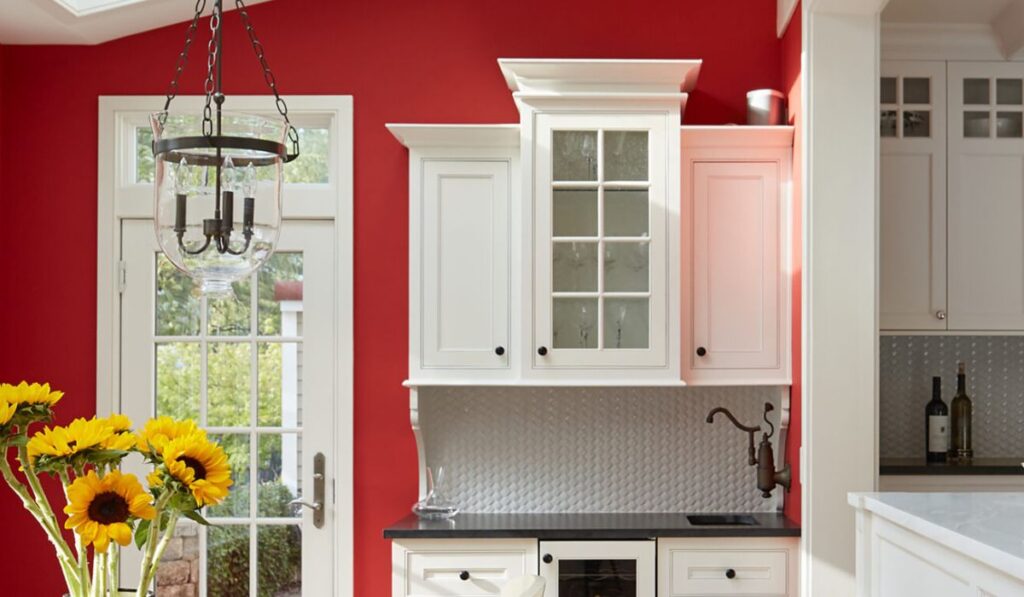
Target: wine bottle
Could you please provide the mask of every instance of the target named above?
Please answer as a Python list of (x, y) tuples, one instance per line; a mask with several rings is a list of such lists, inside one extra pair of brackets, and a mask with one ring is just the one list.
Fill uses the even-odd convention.
[(951, 403), (951, 425), (952, 437), (951, 456), (958, 461), (968, 461), (973, 457), (972, 440), (972, 403), (966, 393), (966, 383), (965, 362), (960, 362), (958, 366), (957, 383), (957, 392)]
[(941, 399), (941, 378), (937, 376), (933, 378), (932, 399), (926, 404), (926, 462), (931, 463), (939, 463), (946, 462), (949, 445), (948, 435), (949, 429), (949, 412), (947, 406)]

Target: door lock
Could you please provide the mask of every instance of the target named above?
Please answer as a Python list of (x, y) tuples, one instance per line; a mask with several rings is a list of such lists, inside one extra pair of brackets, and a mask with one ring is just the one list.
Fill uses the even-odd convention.
[(313, 502), (306, 501), (301, 498), (297, 498), (289, 502), (289, 506), (300, 506), (312, 510), (313, 514), (313, 525), (317, 528), (322, 528), (324, 524), (325, 472), (325, 458), (322, 453), (318, 453), (314, 456), (313, 463)]

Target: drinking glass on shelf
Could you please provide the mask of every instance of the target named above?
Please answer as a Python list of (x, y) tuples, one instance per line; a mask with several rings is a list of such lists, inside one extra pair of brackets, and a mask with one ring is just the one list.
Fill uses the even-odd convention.
[(588, 309), (585, 305), (580, 308), (579, 328), (580, 336), (580, 348), (588, 348), (588, 343), (590, 330), (593, 328), (593, 322), (588, 317)]

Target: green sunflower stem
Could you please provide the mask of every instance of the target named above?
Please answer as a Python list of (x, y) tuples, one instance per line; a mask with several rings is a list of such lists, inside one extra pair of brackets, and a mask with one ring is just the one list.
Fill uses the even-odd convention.
[[(80, 533), (74, 532), (75, 544), (78, 557), (77, 563), (80, 577), (86, 587), (92, 587), (92, 581), (90, 577), (89, 570), (88, 554), (86, 546)], [(64, 489), (66, 501), (70, 502), (67, 492), (71, 484), (71, 480), (69, 475), (67, 469), (61, 469), (58, 473)]]
[(107, 583), (108, 591), (111, 596), (117, 595), (119, 584), (119, 559), (120, 551), (116, 546), (111, 545), (112, 552), (109, 553), (109, 559), (106, 566), (107, 570)]
[(151, 523), (144, 557), (141, 565), (140, 582), (137, 592), (137, 597), (145, 597), (153, 580), (159, 561), (157, 551), (161, 557), (173, 533), (177, 520), (176, 513), (168, 513), (170, 517), (166, 531), (158, 544), (158, 537), (161, 517), (165, 514), (164, 510), (173, 494), (169, 491), (160, 496), (154, 507), (156, 513)]

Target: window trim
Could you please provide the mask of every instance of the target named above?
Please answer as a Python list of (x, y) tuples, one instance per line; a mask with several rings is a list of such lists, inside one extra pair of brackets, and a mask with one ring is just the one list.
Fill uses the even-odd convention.
[[(354, 594), (353, 401), (353, 161), (353, 100), (351, 96), (288, 96), (290, 114), (296, 123), (327, 124), (331, 132), (330, 181), (326, 184), (296, 184), (287, 186), (282, 216), (286, 219), (334, 220), (335, 241), (335, 361), (334, 374), (335, 400), (335, 470), (337, 483), (334, 489), (334, 543), (335, 549), (334, 596), (350, 597)], [(152, 184), (134, 182), (134, 127), (148, 124), (148, 114), (161, 108), (164, 96), (99, 96), (98, 101), (97, 255), (96, 412), (99, 417), (120, 411), (120, 325), (122, 270), (121, 261), (121, 221), (128, 219), (153, 219)], [(230, 110), (273, 114), (273, 103), (265, 96), (231, 96)], [(201, 110), (203, 96), (178, 96), (174, 108), (181, 110)], [(132, 168), (129, 180), (126, 165)]]

